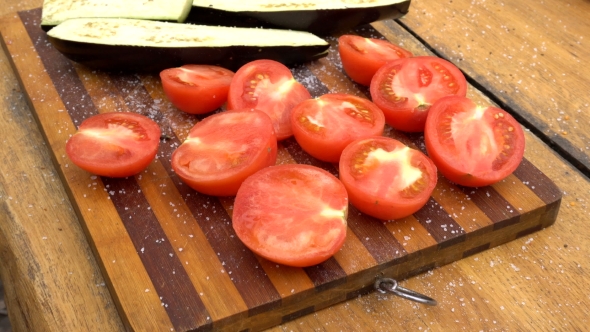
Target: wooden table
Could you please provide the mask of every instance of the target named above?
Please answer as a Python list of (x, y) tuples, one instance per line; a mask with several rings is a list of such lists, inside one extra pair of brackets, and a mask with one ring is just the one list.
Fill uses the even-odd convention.
[[(402, 286), (428, 294), (440, 302), (436, 307), (427, 307), (389, 295), (371, 293), (302, 317), (271, 329), (275, 331), (344, 330), (534, 330), (585, 330), (589, 322), (586, 308), (590, 305), (587, 288), (590, 279), (588, 275), (590, 232), (588, 227), (589, 161), (590, 137), (586, 128), (590, 122), (589, 108), (590, 72), (586, 65), (590, 60), (590, 48), (586, 45), (590, 36), (590, 3), (580, 0), (564, 3), (553, 0), (543, 2), (523, 1), (517, 3), (475, 2), (460, 0), (445, 2), (413, 0), (409, 14), (397, 22), (389, 21), (376, 23), (374, 27), (394, 42), (402, 43), (417, 54), (432, 52), (457, 64), (470, 78), (469, 96), (483, 101), (488, 99), (515, 113), (527, 129), (527, 146), (525, 157), (563, 189), (563, 199), (556, 223), (551, 227), (404, 281)], [(10, 318), (16, 331), (118, 331), (124, 327), (62, 183), (52, 163), (48, 147), (26, 102), (6, 55), (2, 52), (0, 60), (2, 79), (0, 104), (2, 143), (0, 170), (0, 276), (4, 283)], [(0, 0), (1, 15), (41, 6), (41, 0), (28, 0), (13, 4), (8, 0)]]

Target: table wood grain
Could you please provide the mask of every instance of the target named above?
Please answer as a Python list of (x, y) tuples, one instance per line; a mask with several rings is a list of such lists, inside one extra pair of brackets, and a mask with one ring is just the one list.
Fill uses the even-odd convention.
[(451, 61), (461, 68), (469, 79), (497, 103), (513, 114), (529, 129), (586, 175), (590, 177), (590, 134), (587, 129), (590, 122), (590, 81), (585, 68), (590, 58), (590, 48), (588, 40), (590, 36), (590, 1), (579, 0), (567, 2), (555, 1), (514, 1), (510, 2), (458, 0), (436, 1), (414, 0), (411, 6), (411, 13), (399, 21), (439, 55)]
[[(522, 115), (528, 122), (526, 157), (564, 191), (562, 205), (555, 225), (526, 237), (403, 281), (400, 285), (428, 294), (440, 302), (436, 307), (427, 307), (387, 295), (372, 293), (297, 319), (271, 329), (275, 331), (390, 330), (550, 330), (585, 330), (589, 322), (586, 311), (590, 301), (587, 294), (590, 234), (587, 225), (590, 182), (583, 169), (584, 158), (557, 147), (558, 139), (548, 140), (552, 135), (572, 139), (572, 145), (578, 144), (574, 129), (578, 129), (582, 140), (588, 105), (587, 82), (570, 84), (570, 77), (587, 77), (590, 70), (564, 58), (560, 46), (569, 41), (580, 47), (574, 52), (581, 63), (588, 63), (590, 56), (583, 52), (586, 19), (588, 2), (522, 1), (515, 7), (497, 2), (477, 2), (457, 1), (438, 3), (414, 0), (409, 14), (398, 23), (380, 22), (374, 26), (381, 31), (384, 25), (408, 29), (426, 43), (428, 48), (412, 43), (413, 50), (423, 52), (434, 51), (459, 65), (485, 93), (470, 88), (470, 96), (482, 101), (490, 99)], [(2, 137), (0, 173), (0, 276), (4, 284), (9, 314), (15, 331), (120, 331), (123, 326), (62, 184), (51, 161), (49, 150), (28, 107), (4, 52), (0, 56), (1, 79), (0, 122)], [(470, 45), (471, 50), (485, 50), (492, 41), (469, 33), (468, 28), (491, 35), (500, 34), (503, 26), (509, 26), (518, 31), (532, 25), (532, 21), (538, 22), (530, 32), (528, 44), (546, 45), (545, 54), (557, 54), (548, 61), (546, 55), (537, 55), (537, 66), (563, 70), (549, 72), (552, 76), (534, 82), (536, 92), (523, 96), (527, 90), (517, 81), (519, 93), (505, 89), (507, 97), (501, 97), (502, 80), (486, 73), (500, 72), (508, 77), (523, 65), (512, 62), (478, 62), (464, 66), (464, 61), (471, 59), (466, 51), (459, 60), (454, 55), (457, 50), (444, 45)], [(522, 36), (504, 30), (501, 40), (493, 44), (499, 59), (524, 45)], [(8, 0), (0, 0), (0, 14), (39, 7), (41, 0), (25, 0), (16, 4)], [(555, 135), (546, 129), (561, 126), (565, 122), (567, 134)], [(587, 139), (577, 149), (587, 155)], [(449, 16), (459, 23), (444, 23)], [(536, 109), (540, 103), (552, 111)], [(574, 113), (560, 114), (561, 110), (573, 109)], [(540, 16), (554, 25), (542, 24)], [(555, 77), (556, 73), (566, 73), (565, 77)], [(398, 34), (386, 36), (395, 41)], [(497, 82), (485, 84), (486, 79)]]

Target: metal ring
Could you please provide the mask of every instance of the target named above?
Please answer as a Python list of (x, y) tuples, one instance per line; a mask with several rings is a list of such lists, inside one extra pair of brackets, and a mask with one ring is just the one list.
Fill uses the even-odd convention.
[(417, 292), (399, 286), (396, 280), (391, 278), (377, 278), (373, 287), (380, 292), (383, 293), (389, 292), (400, 297), (420, 303), (425, 304), (431, 306), (435, 306), (437, 303), (437, 301), (427, 296)]

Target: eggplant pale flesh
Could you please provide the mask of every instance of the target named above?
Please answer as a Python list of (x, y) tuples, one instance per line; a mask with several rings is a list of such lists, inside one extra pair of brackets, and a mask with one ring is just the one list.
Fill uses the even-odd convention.
[(68, 19), (77, 18), (125, 18), (180, 22), (185, 21), (192, 7), (192, 0), (122, 0), (118, 1), (108, 0), (44, 0), (42, 8), (41, 27), (46, 31), (64, 21)]
[(278, 61), (286, 65), (310, 61), (326, 56), (329, 48), (328, 42), (310, 33), (297, 31), (268, 29), (203, 26), (187, 24), (128, 19), (73, 19), (66, 21), (51, 29), (47, 34), (49, 40), (55, 48), (69, 59), (92, 68), (120, 71), (153, 72), (190, 63), (218, 65), (233, 70), (248, 62), (258, 59), (269, 59)]
[(409, 11), (410, 0), (322, 0), (318, 1), (298, 0), (292, 0), (283, 3), (272, 0), (194, 0), (192, 9), (186, 21), (202, 24), (239, 26), (258, 26), (307, 31), (319, 35), (326, 35), (346, 31), (358, 26), (382, 20), (399, 18)]

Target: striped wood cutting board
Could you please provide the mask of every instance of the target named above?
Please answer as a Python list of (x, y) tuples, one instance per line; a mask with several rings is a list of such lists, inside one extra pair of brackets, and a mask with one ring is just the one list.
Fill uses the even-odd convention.
[[(179, 181), (170, 168), (170, 154), (184, 139), (189, 129), (199, 119), (179, 112), (166, 101), (157, 75), (110, 74), (90, 70), (67, 60), (51, 47), (39, 26), (40, 9), (7, 15), (0, 22), (3, 44), (52, 152), (59, 172), (124, 321), (132, 331), (184, 331), (218, 329), (237, 330), (257, 330), (273, 326), (369, 291), (377, 276), (389, 276), (400, 280), (501, 244), (551, 225), (555, 221), (562, 195), (551, 181), (526, 159), (508, 180), (493, 186), (476, 189), (458, 187), (441, 178), (427, 206), (412, 216), (392, 222), (382, 222), (368, 217), (351, 208), (347, 241), (341, 251), (323, 264), (307, 268), (293, 268), (277, 265), (255, 256), (240, 243), (231, 228), (232, 198), (213, 198), (198, 194)], [(109, 111), (135, 111), (155, 118), (167, 136), (161, 143), (157, 160), (144, 172), (134, 178), (114, 179), (95, 177), (73, 166), (64, 154), (65, 142), (84, 119), (95, 114)], [(329, 92), (348, 92), (367, 97), (367, 89), (354, 84), (343, 74), (337, 54), (332, 47), (331, 55), (326, 59), (292, 68), (295, 77), (316, 96)], [(302, 151), (292, 138), (279, 144), (279, 163), (304, 163), (316, 165), (336, 174), (336, 166), (315, 160)], [(385, 134), (417, 147), (423, 147), (421, 136), (406, 136), (390, 130)], [(377, 35), (371, 27), (356, 32)]]

